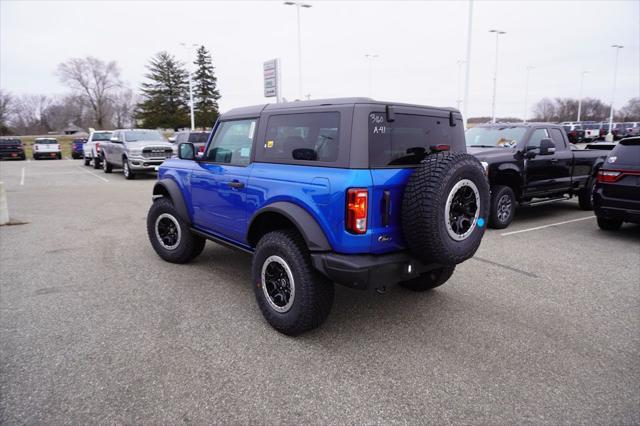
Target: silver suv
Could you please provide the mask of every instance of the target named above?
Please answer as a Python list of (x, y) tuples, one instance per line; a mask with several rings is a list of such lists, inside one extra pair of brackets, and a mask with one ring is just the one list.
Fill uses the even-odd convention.
[(122, 168), (126, 179), (135, 179), (136, 173), (153, 171), (174, 153), (173, 145), (167, 141), (159, 131), (146, 129), (122, 129), (113, 131), (110, 141), (101, 145), (101, 162), (105, 173), (111, 173), (114, 167)]

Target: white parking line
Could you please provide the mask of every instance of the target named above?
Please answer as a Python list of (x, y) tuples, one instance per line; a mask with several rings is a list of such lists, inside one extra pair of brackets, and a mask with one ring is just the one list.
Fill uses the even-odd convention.
[(500, 234), (502, 236), (507, 236), (521, 233), (533, 231), (542, 229), (556, 226), (574, 222), (581, 221), (589, 219), (593, 219), (597, 216), (590, 216), (566, 221), (550, 224), (536, 227), (527, 229), (509, 232)]
[(105, 182), (109, 182), (109, 180), (101, 176), (83, 168), (80, 166), (78, 166), (76, 167), (83, 171), (88, 173)]
[(21, 176), (20, 185), (22, 186), (24, 185), (25, 177), (25, 167), (22, 167), (21, 172)]

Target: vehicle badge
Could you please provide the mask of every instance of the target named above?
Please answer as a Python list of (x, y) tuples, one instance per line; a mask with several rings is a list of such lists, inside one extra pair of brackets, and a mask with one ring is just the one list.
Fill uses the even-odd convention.
[(609, 157), (607, 161), (610, 163), (612, 163), (616, 162), (617, 158), (617, 156), (613, 156)]

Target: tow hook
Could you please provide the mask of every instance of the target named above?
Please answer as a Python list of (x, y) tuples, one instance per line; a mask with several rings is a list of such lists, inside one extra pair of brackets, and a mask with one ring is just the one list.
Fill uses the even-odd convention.
[(380, 295), (382, 295), (386, 293), (386, 286), (383, 286), (375, 288), (375, 292)]

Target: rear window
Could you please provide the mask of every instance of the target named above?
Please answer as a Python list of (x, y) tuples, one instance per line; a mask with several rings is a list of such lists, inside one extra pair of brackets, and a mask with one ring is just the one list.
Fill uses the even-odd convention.
[(431, 147), (442, 144), (448, 145), (452, 148), (459, 148), (455, 143), (455, 132), (457, 128), (462, 133), (461, 126), (451, 127), (447, 118), (407, 114), (395, 114), (394, 122), (387, 122), (385, 112), (374, 112), (369, 115), (369, 154), (371, 167), (392, 167), (418, 165), (431, 151)]
[(58, 143), (56, 139), (38, 139), (34, 141), (34, 143), (39, 144), (56, 144)]
[[(621, 164), (627, 165), (640, 166), (640, 138), (630, 138), (621, 140), (614, 148), (611, 152), (608, 158), (609, 167), (615, 168), (616, 165)], [(611, 160), (615, 158), (613, 162)]]
[(340, 112), (319, 112), (317, 113), (310, 113), (275, 115), (269, 118), (266, 139), (264, 145), (264, 161), (286, 162), (292, 160), (318, 162), (337, 162), (339, 151)]
[(209, 135), (209, 133), (204, 132), (206, 133), (193, 133), (189, 134), (188, 141), (190, 143), (206, 143), (208, 139)]
[(95, 141), (109, 141), (112, 136), (112, 132), (94, 132), (92, 136), (92, 140)]
[(515, 147), (523, 138), (527, 130), (527, 127), (504, 127), (492, 126), (490, 127), (476, 127), (468, 129), (465, 134), (467, 146), (472, 147), (502, 147), (506, 148)]
[(0, 144), (5, 144), (10, 145), (21, 144), (21, 141), (18, 139), (0, 139)]

